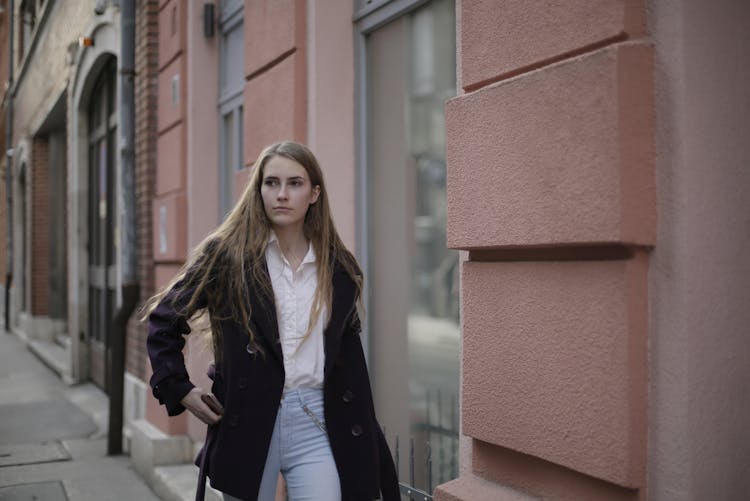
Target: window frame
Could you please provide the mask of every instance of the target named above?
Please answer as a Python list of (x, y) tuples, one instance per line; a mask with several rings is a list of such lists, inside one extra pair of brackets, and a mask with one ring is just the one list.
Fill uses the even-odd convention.
[[(230, 0), (222, 2), (222, 6), (227, 9), (220, 12), (219, 23), (219, 50), (218, 97), (217, 103), (219, 131), (219, 184), (218, 221), (221, 222), (233, 205), (234, 195), (230, 188), (234, 183), (233, 177), (242, 167), (243, 160), (244, 108), (244, 78), (239, 79), (235, 82), (224, 82), (224, 70), (227, 66), (228, 45), (225, 41), (226, 36), (233, 30), (238, 29), (243, 30), (244, 18), (244, 4), (240, 1)], [(231, 173), (226, 167), (228, 142), (236, 150), (232, 153), (236, 156), (236, 165), (232, 166)], [(233, 115), (233, 125), (231, 131), (227, 131), (225, 125), (225, 117), (228, 113)], [(241, 44), (244, 45), (244, 32)], [(227, 179), (228, 175), (233, 178)]]

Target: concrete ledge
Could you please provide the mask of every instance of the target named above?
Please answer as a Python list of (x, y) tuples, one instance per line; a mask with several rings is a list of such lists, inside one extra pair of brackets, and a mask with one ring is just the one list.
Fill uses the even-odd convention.
[(436, 501), (533, 501), (540, 498), (527, 495), (515, 490), (500, 485), (475, 476), (463, 476), (441, 485), (436, 488), (433, 498)]
[(26, 312), (20, 312), (19, 319), (18, 328), (22, 331), (27, 334), (28, 338), (50, 342), (54, 342), (57, 335), (66, 332), (67, 326), (65, 320), (55, 319), (45, 316), (33, 316)]
[(132, 439), (132, 426), (135, 421), (145, 418), (145, 411), (148, 388), (146, 384), (138, 378), (127, 372), (126, 371), (124, 383), (124, 409), (125, 437), (124, 450), (130, 454), (130, 446)]
[(155, 468), (159, 466), (181, 464), (192, 462), (193, 456), (192, 442), (187, 435), (172, 436), (164, 433), (144, 419), (140, 419), (131, 423), (131, 440), (130, 447), (131, 461), (137, 471), (150, 485), (154, 485), (156, 475)]

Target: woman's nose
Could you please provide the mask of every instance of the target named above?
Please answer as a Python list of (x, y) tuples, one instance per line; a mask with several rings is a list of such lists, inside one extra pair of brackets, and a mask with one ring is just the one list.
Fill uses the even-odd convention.
[(285, 199), (287, 198), (286, 189), (286, 185), (281, 185), (278, 192), (277, 197), (277, 198), (281, 199)]

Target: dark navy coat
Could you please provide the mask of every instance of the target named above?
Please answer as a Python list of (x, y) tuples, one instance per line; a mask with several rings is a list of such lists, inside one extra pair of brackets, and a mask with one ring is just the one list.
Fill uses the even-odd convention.
[[(205, 466), (213, 487), (242, 500), (256, 500), (285, 381), (285, 376), (273, 297), (268, 297), (248, 276), (248, 285), (252, 330), (265, 352), (263, 356), (249, 349), (246, 331), (234, 320), (223, 320), (221, 324), (223, 337), (222, 356), (218, 358), (211, 390), (223, 404), (225, 413), (217, 425), (209, 426), (206, 443), (197, 461), (205, 454)], [(397, 478), (393, 461), (375, 414), (370, 384), (359, 333), (361, 329), (355, 306), (356, 285), (337, 262), (333, 275), (333, 298), (330, 321), (325, 329), (324, 408), (327, 431), (339, 476), (343, 501), (369, 501), (381, 496), (386, 501), (400, 501)], [(186, 410), (179, 402), (193, 387), (185, 366), (182, 351), (190, 327), (181, 312), (188, 299), (187, 294), (173, 303), (169, 294), (149, 315), (147, 347), (153, 370), (151, 384), (155, 397), (166, 406), (169, 415), (176, 415)], [(205, 306), (205, 298), (199, 298), (199, 306)]]

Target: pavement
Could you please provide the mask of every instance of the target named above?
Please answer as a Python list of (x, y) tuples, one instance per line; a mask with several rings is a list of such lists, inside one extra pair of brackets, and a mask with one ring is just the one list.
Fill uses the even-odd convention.
[(69, 386), (28, 349), (26, 344), (14, 335), (0, 331), (0, 501), (160, 501), (158, 497), (134, 470), (127, 455), (111, 456), (106, 455), (107, 444), (108, 400), (106, 395), (91, 383)]

